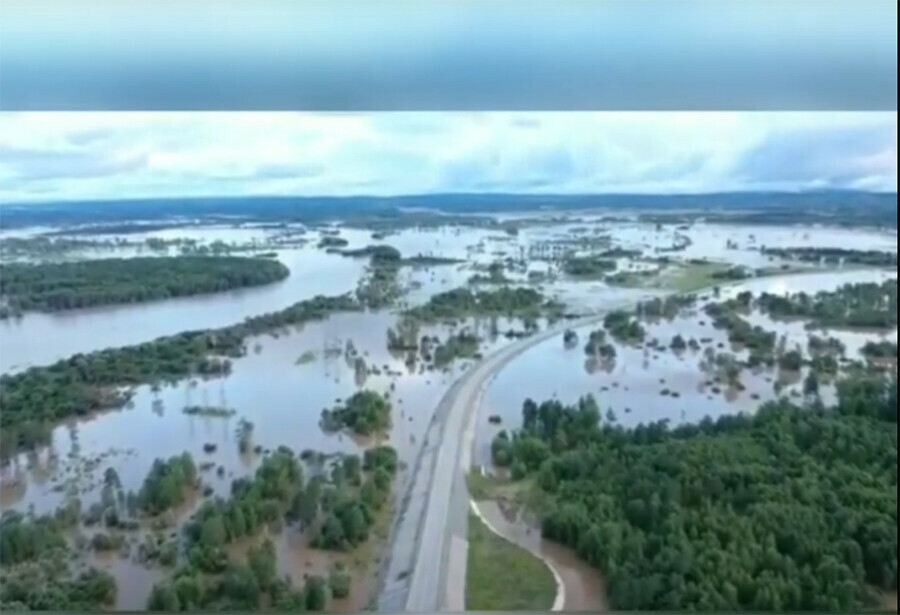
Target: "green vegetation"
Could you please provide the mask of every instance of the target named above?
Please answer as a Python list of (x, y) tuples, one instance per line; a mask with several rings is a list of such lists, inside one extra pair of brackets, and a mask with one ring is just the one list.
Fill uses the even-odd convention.
[(179, 506), (183, 504), (189, 491), (197, 487), (197, 469), (193, 459), (188, 452), (165, 461), (159, 459), (155, 460), (137, 496), (138, 507), (143, 511), (151, 515), (156, 515)]
[(289, 448), (281, 447), (264, 458), (254, 477), (233, 481), (230, 499), (206, 501), (184, 530), (186, 561), (177, 568), (172, 578), (156, 584), (147, 603), (150, 610), (256, 610), (268, 608), (283, 612), (321, 611), (327, 608), (331, 597), (340, 598), (350, 593), (351, 578), (345, 569), (335, 566), (327, 579), (307, 574), (302, 585), (294, 587), (288, 578), (279, 578), (274, 544), (267, 539), (257, 542), (249, 549), (245, 562), (229, 560), (227, 545), (243, 539), (256, 539), (264, 527), (276, 530), (286, 523), (297, 524), (312, 536), (311, 543), (319, 549), (349, 550), (367, 541), (378, 514), (385, 506), (397, 468), (397, 454), (390, 446), (367, 450), (363, 461), (356, 456), (340, 456), (328, 468), (320, 467), (312, 478), (305, 480), (302, 466)]
[(767, 293), (763, 293), (756, 299), (756, 306), (770, 316), (778, 318), (802, 318), (809, 321), (808, 327), (845, 327), (892, 328), (897, 326), (898, 307), (897, 300), (898, 285), (895, 279), (880, 283), (860, 283), (844, 285), (834, 291), (823, 291), (812, 295), (802, 292), (785, 296)]
[(348, 257), (365, 257), (370, 258), (370, 263), (393, 263), (398, 264), (401, 260), (401, 253), (396, 248), (386, 245), (371, 245), (363, 248), (351, 250), (341, 250), (341, 254)]
[(613, 310), (606, 315), (603, 322), (604, 327), (614, 339), (623, 343), (639, 343), (643, 342), (646, 332), (644, 328), (632, 314), (623, 310)]
[(666, 421), (627, 429), (611, 424), (600, 425), (600, 411), (591, 397), (567, 408), (557, 401), (524, 403), (522, 431), (496, 441), (493, 453), (523, 476), (532, 477), (540, 492), (543, 536), (568, 545), (605, 575), (612, 610), (850, 611), (879, 605), (881, 591), (897, 591), (897, 379), (858, 374), (838, 384), (839, 402), (835, 408), (798, 407), (786, 400), (765, 404), (753, 415), (726, 416), (669, 430)]
[(738, 281), (750, 278), (753, 274), (744, 267), (738, 266), (732, 266), (727, 268), (714, 271), (708, 275), (712, 280), (723, 281)]
[(318, 244), (318, 248), (334, 249), (346, 247), (350, 243), (346, 239), (330, 235), (328, 235), (321, 238)]
[(115, 579), (108, 573), (92, 568), (76, 572), (70, 564), (71, 553), (64, 534), (77, 520), (77, 516), (67, 516), (62, 508), (61, 513), (53, 517), (41, 517), (25, 516), (18, 513), (5, 513), (0, 524), (0, 610), (12, 612), (33, 610), (67, 612), (101, 610), (114, 604), (117, 591)]
[(556, 595), (556, 583), (550, 570), (535, 555), (491, 532), (477, 516), (470, 513), (468, 523), (468, 549), (465, 587), (466, 591), (465, 609), (473, 611), (550, 611)]
[(774, 365), (775, 359), (777, 335), (758, 326), (750, 325), (745, 319), (740, 316), (739, 312), (747, 308), (752, 297), (751, 293), (740, 293), (737, 299), (724, 302), (707, 304), (705, 311), (711, 318), (715, 327), (727, 331), (729, 340), (732, 344), (739, 345), (748, 349), (750, 354), (749, 362), (751, 366), (762, 365)]
[(392, 261), (376, 261), (374, 257), (366, 273), (360, 281), (356, 292), (357, 298), (361, 304), (371, 309), (379, 309), (391, 306), (401, 297), (403, 291), (398, 280), (399, 264)]
[(349, 430), (356, 434), (365, 436), (384, 431), (390, 427), (391, 421), (391, 404), (381, 395), (373, 391), (368, 390), (355, 393), (342, 405), (330, 410), (326, 409), (322, 411), (322, 427), (327, 431)]
[(399, 319), (394, 328), (389, 328), (387, 332), (387, 346), (388, 350), (398, 352), (416, 352), (419, 348), (419, 324), (413, 319), (404, 317)]
[(810, 354), (814, 356), (823, 355), (842, 356), (846, 353), (846, 348), (843, 342), (836, 338), (830, 337), (820, 337), (811, 333), (808, 337), (808, 349)]
[(592, 278), (601, 279), (611, 272), (616, 270), (617, 264), (615, 260), (594, 256), (580, 257), (570, 256), (563, 261), (562, 268), (563, 272), (569, 276), (581, 278)]
[(464, 331), (451, 336), (444, 342), (436, 347), (434, 351), (434, 365), (439, 368), (443, 368), (449, 365), (457, 359), (477, 357), (480, 341), (476, 335)]
[(181, 411), (185, 414), (191, 416), (198, 416), (214, 418), (229, 418), (237, 414), (235, 409), (219, 406), (195, 406), (187, 406)]
[(898, 355), (898, 347), (896, 342), (887, 341), (873, 342), (869, 341), (862, 347), (861, 352), (865, 357), (872, 359), (897, 359)]
[(616, 356), (616, 351), (614, 346), (606, 341), (606, 332), (601, 329), (590, 332), (588, 341), (585, 346), (584, 350), (586, 355), (608, 359), (614, 359)]
[(279, 262), (265, 259), (218, 256), (214, 257), (180, 256), (176, 257), (157, 257), (115, 258), (62, 263), (0, 265), (0, 297), (5, 303), (0, 316), (32, 310), (57, 311), (112, 304), (135, 303), (167, 298), (217, 292), (238, 288), (266, 284), (286, 278), (289, 274), (289, 269)]
[(494, 290), (474, 292), (465, 288), (456, 289), (437, 294), (431, 297), (427, 303), (409, 310), (405, 315), (421, 322), (433, 322), (482, 316), (537, 317), (544, 315), (560, 315), (564, 307), (558, 302), (546, 299), (541, 293), (531, 288), (518, 288), (502, 287)]
[(685, 309), (691, 307), (696, 304), (697, 296), (693, 294), (674, 294), (663, 297), (658, 297), (638, 303), (636, 310), (637, 314), (644, 318), (664, 318), (670, 320), (675, 318)]
[(482, 284), (508, 284), (512, 282), (505, 274), (505, 266), (503, 262), (493, 262), (487, 268), (487, 274), (475, 274), (469, 278), (468, 282), (475, 285)]
[(247, 319), (243, 323), (219, 329), (186, 332), (137, 345), (76, 355), (48, 366), (35, 367), (13, 375), (5, 374), (0, 377), (0, 451), (6, 455), (21, 448), (29, 448), (46, 441), (51, 427), (58, 421), (104, 409), (119, 408), (127, 402), (128, 396), (116, 388), (183, 379), (193, 375), (221, 375), (230, 372), (231, 362), (221, 357), (238, 357), (246, 353), (245, 342), (249, 337), (288, 326), (323, 319), (335, 312), (358, 310), (360, 305), (350, 296), (326, 297), (319, 296), (296, 304), (284, 310)]
[(849, 264), (871, 267), (898, 267), (898, 256), (896, 252), (890, 252), (870, 250), (859, 250), (839, 248), (805, 247), (771, 248), (763, 247), (761, 250), (763, 254), (788, 260), (792, 260), (830, 265)]

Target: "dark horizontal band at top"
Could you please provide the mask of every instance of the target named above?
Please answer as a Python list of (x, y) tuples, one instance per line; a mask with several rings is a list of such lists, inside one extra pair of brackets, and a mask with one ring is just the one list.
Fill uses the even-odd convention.
[(897, 110), (897, 3), (893, 0), (427, 0), (153, 0), (5, 0), (0, 11), (0, 107), (4, 110), (452, 110)]

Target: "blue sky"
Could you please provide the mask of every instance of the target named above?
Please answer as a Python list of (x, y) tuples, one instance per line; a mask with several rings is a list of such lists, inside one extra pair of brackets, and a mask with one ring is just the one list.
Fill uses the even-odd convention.
[(744, 190), (794, 190), (836, 188), (893, 191), (897, 189), (897, 113), (642, 113), (372, 113), (323, 114), (305, 113), (0, 113), (0, 202), (159, 197), (245, 195), (393, 195), (443, 192), (598, 193), (681, 193)]

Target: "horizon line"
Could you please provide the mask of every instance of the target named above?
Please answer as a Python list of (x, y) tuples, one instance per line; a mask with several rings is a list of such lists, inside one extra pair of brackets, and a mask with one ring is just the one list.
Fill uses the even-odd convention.
[(384, 201), (407, 199), (453, 197), (503, 197), (552, 199), (597, 198), (689, 198), (744, 195), (797, 196), (823, 194), (847, 194), (897, 197), (898, 190), (870, 190), (850, 188), (817, 188), (813, 189), (741, 189), (692, 192), (580, 192), (566, 193), (546, 192), (463, 191), (424, 193), (403, 193), (392, 195), (357, 194), (339, 195), (293, 195), (277, 194), (157, 196), (112, 198), (104, 197), (93, 198), (21, 201), (0, 202), (0, 208), (13, 207), (26, 207), (58, 205), (146, 203), (156, 201), (172, 201), (179, 200), (193, 202), (216, 200), (321, 200), (342, 201), (361, 200)]

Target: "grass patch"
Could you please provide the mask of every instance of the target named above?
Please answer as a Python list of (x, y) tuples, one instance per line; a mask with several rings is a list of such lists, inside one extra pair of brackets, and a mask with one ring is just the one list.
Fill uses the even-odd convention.
[(664, 271), (655, 282), (654, 287), (672, 290), (679, 292), (689, 292), (728, 282), (727, 280), (717, 279), (713, 276), (718, 273), (722, 273), (730, 269), (733, 265), (718, 263), (705, 263), (703, 264), (689, 264)]
[(498, 536), (489, 530), (478, 517), (470, 512), (468, 536), (469, 541), (466, 586), (466, 609), (482, 611), (550, 611), (556, 595), (556, 585), (553, 575), (546, 565), (530, 552)]

